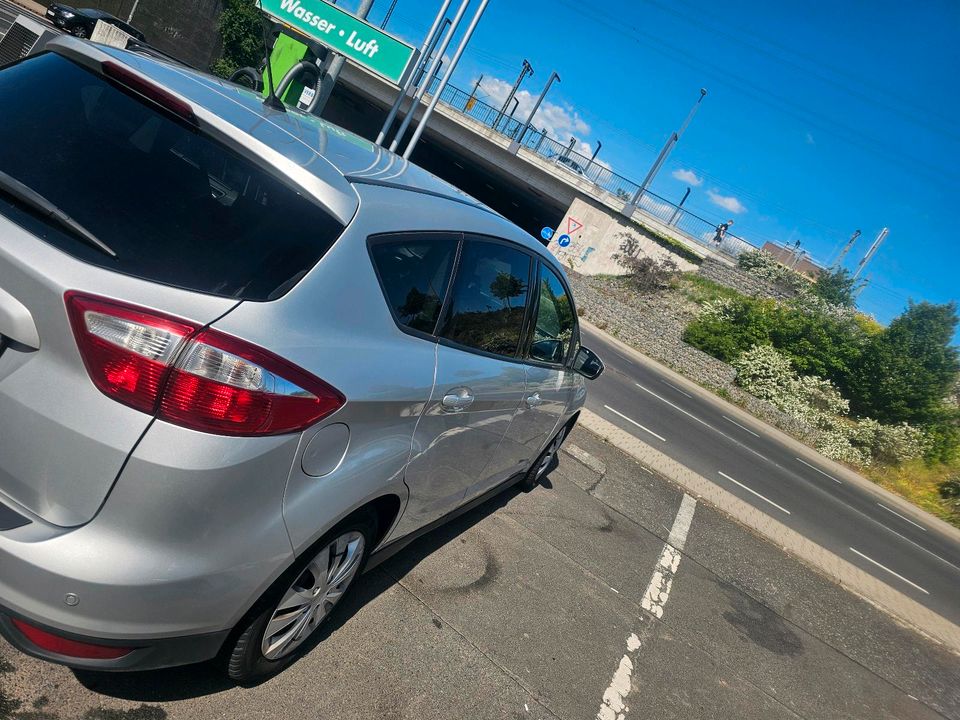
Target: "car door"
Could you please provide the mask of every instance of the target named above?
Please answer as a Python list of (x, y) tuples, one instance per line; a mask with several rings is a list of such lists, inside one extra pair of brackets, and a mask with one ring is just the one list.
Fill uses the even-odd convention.
[[(464, 241), (451, 291), (439, 328), (435, 388), (415, 434), (413, 455), (408, 472), (411, 497), (407, 520), (421, 526), (440, 517), (458, 491), (461, 504), (513, 473), (518, 460), (500, 444), (522, 402), (526, 379), (524, 367), (518, 356), (526, 318), (528, 290), (533, 266), (532, 257), (518, 247), (499, 240), (467, 236)], [(449, 494), (437, 492), (414, 503), (415, 484), (425, 488), (445, 488)]]
[(543, 448), (556, 433), (569, 410), (582, 380), (571, 368), (572, 348), (578, 335), (576, 313), (568, 286), (558, 273), (545, 262), (539, 260), (533, 291), (535, 303), (530, 331), (530, 341), (525, 353), (526, 388), (521, 410), (511, 429), (512, 440), (526, 449), (525, 457), (528, 466), (537, 458)]

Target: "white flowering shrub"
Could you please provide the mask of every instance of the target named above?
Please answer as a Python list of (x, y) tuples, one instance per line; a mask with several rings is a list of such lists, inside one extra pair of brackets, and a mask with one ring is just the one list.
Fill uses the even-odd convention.
[(772, 347), (761, 345), (742, 353), (732, 364), (737, 371), (736, 383), (755, 396), (770, 403), (788, 415), (818, 430), (817, 449), (827, 457), (865, 467), (875, 461), (894, 464), (922, 456), (926, 449), (926, 440), (923, 431), (905, 423), (898, 425), (885, 425), (869, 418), (858, 421), (848, 418), (849, 402), (830, 381), (816, 376), (801, 376), (796, 373), (788, 358)]
[(813, 293), (810, 286), (806, 286), (799, 291), (797, 295), (788, 302), (789, 305), (802, 312), (812, 315), (817, 315), (829, 317), (842, 321), (854, 321), (859, 311), (854, 307), (848, 307), (831, 303)]
[(734, 299), (729, 297), (722, 297), (714, 300), (710, 300), (703, 303), (700, 312), (700, 317), (725, 321), (732, 319), (732, 310), (735, 304)]
[(738, 257), (738, 266), (742, 269), (757, 277), (796, 291), (799, 291), (809, 284), (798, 273), (783, 266), (770, 254), (761, 250), (754, 250), (741, 253)]

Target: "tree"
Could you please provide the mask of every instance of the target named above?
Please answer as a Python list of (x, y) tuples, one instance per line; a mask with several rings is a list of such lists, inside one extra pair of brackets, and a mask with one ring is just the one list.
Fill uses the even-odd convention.
[(520, 296), (526, 289), (526, 284), (519, 278), (507, 272), (499, 272), (497, 276), (490, 286), (491, 293), (496, 297), (506, 303), (508, 310), (511, 306), (510, 301), (511, 298)]
[(846, 307), (855, 307), (855, 295), (861, 284), (846, 268), (839, 268), (833, 271), (821, 271), (812, 289), (813, 293), (830, 303)]
[(887, 329), (870, 339), (851, 375), (850, 388), (855, 411), (882, 421), (922, 423), (939, 421), (945, 400), (955, 385), (960, 369), (959, 349), (951, 345), (959, 321), (956, 303), (934, 304), (927, 302), (911, 303), (904, 313), (892, 321)]
[(237, 70), (243, 67), (257, 67), (262, 63), (264, 56), (262, 18), (261, 13), (254, 0), (225, 0), (219, 23), (219, 30), (223, 44), (223, 50), (220, 58), (212, 65), (211, 72), (227, 79)]

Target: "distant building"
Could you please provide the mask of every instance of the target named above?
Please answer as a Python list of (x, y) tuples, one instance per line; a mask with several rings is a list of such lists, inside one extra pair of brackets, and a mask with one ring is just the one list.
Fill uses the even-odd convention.
[(799, 255), (790, 247), (783, 247), (770, 242), (766, 242), (761, 249), (775, 258), (780, 264), (801, 274), (811, 280), (815, 280), (824, 269), (816, 264), (805, 255)]

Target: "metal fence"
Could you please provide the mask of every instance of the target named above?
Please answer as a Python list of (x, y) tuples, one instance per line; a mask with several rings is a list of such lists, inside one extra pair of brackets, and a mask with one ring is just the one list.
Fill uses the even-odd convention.
[[(561, 170), (571, 174), (572, 178), (586, 180), (601, 192), (607, 193), (628, 204), (640, 190), (640, 185), (612, 171), (608, 166), (577, 151), (572, 143), (564, 144), (550, 137), (545, 131), (530, 127), (524, 133), (524, 123), (501, 112), (500, 108), (494, 107), (476, 98), (473, 94), (449, 84), (441, 91), (439, 102), (509, 138), (518, 141), (522, 147), (553, 163)], [(719, 247), (713, 243), (717, 225), (647, 190), (639, 198), (638, 211), (673, 228), (691, 240), (706, 248), (716, 250), (735, 258), (744, 251), (757, 249), (751, 243), (728, 232)], [(434, 93), (440, 80), (434, 76), (427, 88), (428, 95)]]

